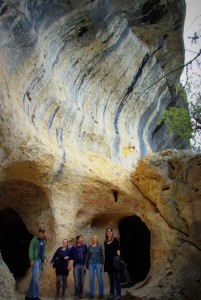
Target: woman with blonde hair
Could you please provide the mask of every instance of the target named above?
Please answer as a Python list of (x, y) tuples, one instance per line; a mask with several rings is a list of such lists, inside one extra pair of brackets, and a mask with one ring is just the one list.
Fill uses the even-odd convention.
[(104, 297), (104, 289), (102, 275), (102, 270), (104, 265), (104, 261), (103, 250), (102, 245), (98, 243), (98, 238), (95, 234), (90, 241), (92, 241), (90, 246), (88, 246), (87, 256), (86, 261), (86, 266), (88, 265), (89, 272), (90, 276), (90, 280), (89, 289), (90, 287), (89, 299), (93, 299), (94, 297), (94, 284), (95, 272), (98, 280), (99, 292), (99, 299), (103, 299)]

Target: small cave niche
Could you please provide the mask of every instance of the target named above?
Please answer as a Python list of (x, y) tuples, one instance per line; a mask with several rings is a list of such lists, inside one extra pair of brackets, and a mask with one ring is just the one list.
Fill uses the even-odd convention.
[(146, 277), (150, 269), (150, 232), (146, 225), (138, 216), (134, 215), (134, 216), (125, 217), (119, 221), (120, 244), (121, 251), (121, 255), (127, 264), (127, 268), (128, 274), (129, 279), (127, 283), (123, 284), (122, 283), (122, 287), (129, 287), (134, 285), (138, 282), (143, 281)]
[[(93, 231), (95, 233), (101, 236), (103, 241), (105, 240), (105, 232), (108, 227), (112, 228), (114, 231), (117, 226), (115, 225), (118, 224), (119, 217), (114, 215), (113, 213), (106, 213), (108, 214), (97, 215), (94, 217), (92, 222), (91, 223), (91, 228)], [(118, 232), (118, 227), (117, 230)]]
[(27, 231), (25, 224), (22, 221), (20, 217), (14, 209), (10, 208), (6, 208), (0, 211), (0, 246), (2, 258), (6, 264), (16, 280), (18, 280), (24, 277), (29, 267), (29, 263), (28, 252), (30, 242), (33, 237), (33, 235)]

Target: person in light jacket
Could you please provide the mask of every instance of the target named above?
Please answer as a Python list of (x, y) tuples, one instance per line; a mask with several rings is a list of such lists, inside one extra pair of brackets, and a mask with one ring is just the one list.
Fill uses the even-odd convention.
[(95, 272), (98, 280), (99, 291), (99, 295), (98, 299), (103, 299), (104, 297), (104, 288), (102, 276), (102, 271), (104, 264), (104, 258), (102, 245), (98, 243), (98, 238), (95, 234), (93, 237), (92, 235), (92, 242), (90, 246), (88, 246), (87, 256), (86, 261), (86, 265), (88, 265), (89, 272), (90, 276), (90, 280), (89, 289), (90, 287), (89, 299), (93, 299), (94, 297), (94, 284)]

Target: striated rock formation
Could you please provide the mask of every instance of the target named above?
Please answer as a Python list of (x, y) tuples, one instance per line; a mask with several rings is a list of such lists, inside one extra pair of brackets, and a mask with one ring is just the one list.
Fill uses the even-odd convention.
[[(64, 237), (68, 239), (71, 246), (76, 235), (82, 233), (89, 244), (91, 234), (96, 233), (103, 243), (105, 228), (110, 225), (121, 239), (122, 253), (128, 261), (130, 279), (134, 286), (128, 289), (131, 294), (142, 298), (169, 299), (199, 299), (200, 274), (198, 268), (200, 264), (200, 240), (198, 236), (200, 229), (200, 157), (190, 153), (169, 151), (151, 155), (154, 152), (168, 148), (181, 148), (186, 146), (173, 136), (169, 136), (165, 125), (158, 127), (157, 122), (161, 110), (174, 104), (183, 105), (176, 97), (176, 87), (180, 74), (175, 72), (163, 77), (183, 62), (183, 50), (182, 33), (185, 9), (185, 2), (156, 0), (151, 1), (87, 0), (51, 0), (0, 0), (0, 49), (1, 149), (0, 197), (1, 245), (3, 258), (16, 278), (18, 292), (25, 293), (30, 275), (26, 253), (31, 236), (36, 234), (40, 223), (46, 228), (49, 259)], [(55, 273), (50, 266), (45, 266), (41, 279), (41, 295), (54, 295)], [(12, 237), (18, 254), (23, 254), (19, 260), (25, 268), (20, 270), (9, 255), (10, 241), (7, 237)], [(73, 295), (72, 274), (69, 279), (69, 294)], [(151, 154), (138, 164), (147, 152)], [(105, 276), (106, 289), (108, 280)], [(132, 181), (130, 175), (133, 170)]]
[[(162, 77), (183, 62), (183, 47), (182, 34), (184, 18), (184, 1), (130, 1), (98, 1), (61, 1), (15, 1), (10, 0), (1, 2), (1, 107), (4, 113), (1, 119), (3, 142), (1, 152), (2, 160), (13, 154), (33, 157), (39, 155), (38, 160), (43, 154), (47, 157), (53, 155), (58, 162), (53, 171), (55, 177), (59, 176), (72, 156), (86, 156), (86, 153), (93, 153), (106, 158), (131, 170), (139, 158), (150, 152), (180, 145), (178, 140), (168, 136), (165, 126), (158, 127), (157, 122), (161, 110), (176, 102), (176, 86), (180, 73), (174, 73), (158, 81)], [(33, 145), (37, 147), (36, 153), (30, 153)], [(14, 140), (15, 144), (10, 145), (10, 140)]]

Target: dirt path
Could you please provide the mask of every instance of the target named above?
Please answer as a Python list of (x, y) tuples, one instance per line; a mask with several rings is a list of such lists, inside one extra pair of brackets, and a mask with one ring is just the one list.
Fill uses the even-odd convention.
[[(53, 300), (56, 298), (54, 297), (46, 297), (40, 296), (41, 300)], [(16, 295), (17, 299), (18, 300), (24, 300), (25, 299), (25, 295)], [(71, 298), (67, 296), (66, 297), (65, 299), (68, 300), (74, 300), (71, 296)], [(84, 298), (81, 300), (88, 300), (88, 298)]]

